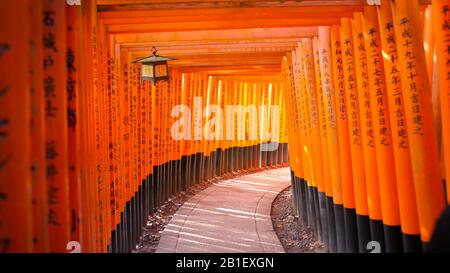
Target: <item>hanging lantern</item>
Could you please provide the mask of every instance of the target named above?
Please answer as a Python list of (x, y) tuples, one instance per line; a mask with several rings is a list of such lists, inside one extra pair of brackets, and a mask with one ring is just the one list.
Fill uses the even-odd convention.
[(160, 81), (167, 81), (169, 78), (169, 72), (167, 62), (171, 60), (177, 60), (174, 58), (166, 57), (157, 55), (157, 51), (155, 47), (152, 47), (153, 55), (133, 62), (141, 63), (141, 81), (147, 80), (152, 82), (154, 84)]

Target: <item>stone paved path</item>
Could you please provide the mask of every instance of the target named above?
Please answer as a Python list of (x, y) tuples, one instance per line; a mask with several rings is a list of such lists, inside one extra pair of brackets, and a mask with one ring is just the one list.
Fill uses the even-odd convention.
[(288, 168), (281, 168), (243, 176), (216, 183), (189, 199), (175, 214), (163, 232), (156, 252), (163, 253), (169, 253), (173, 252), (186, 253), (208, 252), (219, 253), (250, 252), (284, 252), (283, 248), (273, 229), (270, 213), (272, 203), (279, 192), (290, 185), (290, 174)]

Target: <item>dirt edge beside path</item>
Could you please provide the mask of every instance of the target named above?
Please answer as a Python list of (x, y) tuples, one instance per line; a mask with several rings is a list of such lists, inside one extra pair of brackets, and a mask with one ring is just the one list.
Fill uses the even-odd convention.
[(272, 204), (272, 209), (271, 214), (273, 227), (278, 237), (286, 252), (287, 253), (324, 253), (328, 252), (327, 247), (314, 236), (312, 229), (304, 226), (298, 221), (298, 217), (295, 215), (295, 211), (293, 205), (291, 186), (289, 186), (278, 194)]

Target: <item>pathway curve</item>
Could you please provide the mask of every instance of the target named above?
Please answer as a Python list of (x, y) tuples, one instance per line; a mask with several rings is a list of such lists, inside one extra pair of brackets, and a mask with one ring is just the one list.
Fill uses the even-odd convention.
[(216, 253), (251, 252), (285, 252), (273, 228), (271, 218), (271, 205), (278, 193), (290, 185), (290, 177), (289, 168), (280, 168), (243, 176), (223, 181), (217, 182), (188, 200), (179, 209), (162, 232), (160, 241), (156, 252), (163, 253), (171, 253), (175, 252), (184, 253), (211, 252)]

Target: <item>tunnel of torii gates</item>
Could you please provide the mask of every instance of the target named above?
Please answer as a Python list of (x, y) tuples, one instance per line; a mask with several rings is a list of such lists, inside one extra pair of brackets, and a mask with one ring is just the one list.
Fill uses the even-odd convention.
[[(335, 1), (234, 1), (196, 0), (192, 1), (110, 0), (75, 1), (55, 0), (13, 0), (0, 2), (0, 252), (67, 252), (68, 242), (79, 242), (82, 252), (129, 252), (134, 249), (148, 215), (171, 196), (196, 184), (232, 172), (290, 165), (295, 205), (300, 221), (310, 227), (331, 252), (364, 252), (369, 241), (378, 241), (385, 252), (421, 252), (427, 249), (437, 220), (450, 200), (450, 185), (444, 180), (450, 173), (450, 65), (450, 0), (381, 0), (381, 5), (370, 5), (361, 0)], [(178, 59), (169, 62), (170, 80), (154, 83), (140, 80), (140, 64), (133, 62), (151, 54), (154, 45), (160, 54)], [(227, 105), (234, 109), (228, 117)]]

